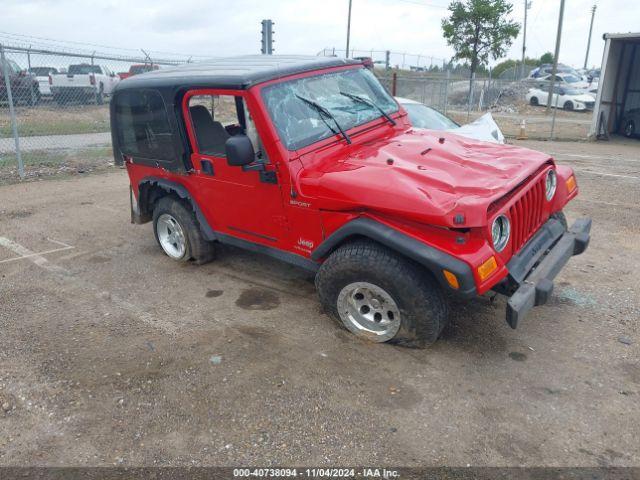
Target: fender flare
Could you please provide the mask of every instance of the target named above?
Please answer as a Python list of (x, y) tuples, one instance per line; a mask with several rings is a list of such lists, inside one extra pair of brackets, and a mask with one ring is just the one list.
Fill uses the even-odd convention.
[[(375, 241), (393, 250), (425, 267), (446, 290), (466, 298), (476, 296), (476, 288), (473, 273), (469, 265), (465, 262), (447, 253), (428, 245), (384, 224), (368, 218), (358, 217), (339, 228), (322, 242), (311, 254), (312, 259), (318, 261), (326, 257), (336, 248), (351, 237), (365, 237)], [(443, 268), (455, 274), (460, 285), (460, 289), (453, 289), (446, 280), (442, 272)]]
[(143, 197), (142, 190), (150, 188), (157, 187), (169, 193), (173, 193), (190, 203), (194, 211), (202, 233), (206, 240), (211, 241), (218, 240), (218, 237), (207, 221), (198, 204), (184, 185), (159, 177), (144, 177), (138, 184), (139, 198), (134, 206), (134, 199), (132, 194), (132, 219), (133, 223), (144, 223), (144, 219), (149, 213), (148, 206), (144, 203), (149, 201)]

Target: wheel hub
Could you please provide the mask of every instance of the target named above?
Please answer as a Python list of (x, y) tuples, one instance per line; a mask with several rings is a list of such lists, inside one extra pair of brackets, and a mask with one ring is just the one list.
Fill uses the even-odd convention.
[(169, 214), (165, 213), (158, 217), (156, 228), (159, 241), (161, 246), (167, 255), (178, 260), (184, 256), (186, 249), (186, 241), (183, 229), (174, 217)]
[(377, 342), (384, 342), (394, 337), (400, 328), (401, 320), (399, 308), (389, 293), (377, 285), (366, 282), (354, 282), (344, 287), (338, 295), (337, 306), (340, 317), (344, 325), (353, 333)]

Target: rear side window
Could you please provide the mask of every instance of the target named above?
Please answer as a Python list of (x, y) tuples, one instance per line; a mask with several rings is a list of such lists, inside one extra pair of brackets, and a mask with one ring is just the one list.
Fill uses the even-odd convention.
[(123, 154), (131, 156), (163, 161), (172, 161), (175, 157), (173, 138), (169, 123), (167, 111), (161, 95), (156, 90), (138, 90), (136, 91), (125, 91), (118, 94), (115, 99), (115, 107), (117, 130), (119, 147)]
[(84, 74), (88, 74), (92, 73), (97, 74), (101, 74), (102, 72), (100, 66), (96, 65), (82, 64), (75, 65), (70, 65), (68, 71), (69, 74), (77, 75)]

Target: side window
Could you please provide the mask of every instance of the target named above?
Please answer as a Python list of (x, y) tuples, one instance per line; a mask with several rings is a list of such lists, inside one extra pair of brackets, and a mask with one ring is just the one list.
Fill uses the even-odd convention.
[[(190, 98), (188, 106), (192, 124), (197, 143), (198, 151), (203, 154), (219, 157), (225, 157), (225, 144), (227, 139), (233, 135), (242, 134), (252, 135), (247, 126), (247, 111), (242, 97), (230, 95), (198, 95)], [(257, 145), (254, 141), (254, 149), (258, 151)]]
[(133, 90), (119, 93), (115, 100), (116, 119), (118, 132), (118, 141), (121, 151), (126, 155), (162, 161), (172, 161), (175, 157), (173, 142), (173, 136), (170, 128), (165, 104), (160, 94), (153, 90)]

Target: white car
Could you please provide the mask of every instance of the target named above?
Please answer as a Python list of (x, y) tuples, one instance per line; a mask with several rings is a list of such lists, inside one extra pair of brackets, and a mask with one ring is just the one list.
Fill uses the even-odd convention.
[[(551, 106), (555, 108), (562, 108), (566, 110), (577, 110), (581, 111), (588, 110), (593, 110), (595, 104), (595, 100), (592, 94), (587, 93), (583, 90), (571, 89), (559, 86), (554, 86), (551, 102)], [(526, 95), (526, 99), (529, 104), (533, 106), (541, 105), (546, 106), (548, 102), (548, 90), (537, 88), (531, 88)]]
[(120, 78), (107, 67), (102, 65), (80, 64), (70, 65), (66, 74), (55, 74), (49, 76), (49, 80), (50, 88), (53, 98), (57, 103), (62, 104), (72, 101), (77, 100), (91, 103), (102, 104), (105, 96), (111, 95)]
[[(585, 89), (589, 87), (589, 82), (583, 80), (579, 77), (571, 73), (556, 73), (556, 84), (560, 86), (575, 89)], [(549, 74), (541, 76), (536, 79), (538, 81), (543, 81), (548, 83), (553, 75)]]
[(49, 75), (57, 74), (58, 72), (56, 68), (50, 67), (33, 67), (28, 71), (35, 76), (38, 82), (40, 94), (43, 96), (51, 96), (51, 91), (49, 81)]
[(498, 126), (493, 119), (491, 113), (487, 113), (477, 119), (473, 122), (461, 126), (451, 119), (438, 111), (419, 102), (410, 99), (399, 97), (395, 97), (397, 102), (407, 111), (411, 124), (416, 128), (422, 128), (432, 130), (448, 131), (468, 138), (495, 143), (504, 143), (504, 137)]

